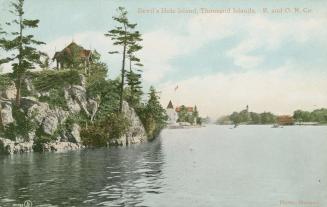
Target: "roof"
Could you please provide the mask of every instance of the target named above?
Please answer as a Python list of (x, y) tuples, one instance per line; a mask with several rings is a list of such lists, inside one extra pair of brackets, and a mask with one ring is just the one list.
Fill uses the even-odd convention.
[[(193, 112), (194, 110), (194, 108), (192, 107), (186, 107), (188, 112)], [(182, 107), (176, 107), (176, 112), (180, 112), (181, 108)]]
[(174, 109), (173, 105), (170, 99), (168, 106), (167, 105), (167, 109), (171, 109), (169, 108)]
[(91, 55), (91, 50), (86, 50), (81, 46), (75, 43), (76, 42), (71, 42), (69, 45), (64, 48), (61, 52), (57, 52), (55, 53), (54, 58), (55, 58), (59, 55), (63, 55), (71, 57), (74, 54), (78, 54), (80, 58), (89, 58)]
[(291, 124), (295, 121), (294, 120), (292, 116), (285, 115), (281, 115), (283, 116), (277, 116), (277, 122), (280, 124)]

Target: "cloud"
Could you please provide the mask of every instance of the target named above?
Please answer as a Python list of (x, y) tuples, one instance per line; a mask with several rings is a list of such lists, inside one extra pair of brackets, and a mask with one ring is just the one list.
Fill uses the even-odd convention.
[[(228, 56), (233, 58), (235, 65), (248, 69), (255, 68), (262, 64), (267, 57), (265, 55), (265, 51), (281, 49), (289, 49), (287, 48), (283, 48), (283, 43), (288, 42), (294, 42), (298, 44), (305, 44), (311, 41), (312, 42), (319, 41), (325, 44), (327, 42), (325, 37), (327, 33), (327, 28), (323, 25), (327, 25), (327, 21), (316, 17), (300, 18), (291, 18), (275, 19), (273, 20), (266, 17), (258, 16), (254, 16), (252, 17), (247, 17), (247, 21), (244, 21), (242, 25), (238, 25), (240, 31), (244, 31), (244, 34), (239, 44), (234, 48), (230, 49), (227, 53)], [(251, 53), (258, 50), (262, 51), (260, 55), (251, 55)]]
[(144, 47), (141, 53), (145, 65), (144, 70), (144, 79), (151, 83), (159, 82), (169, 71), (175, 69), (171, 64), (171, 59), (181, 56), (192, 53), (206, 44), (212, 41), (221, 39), (229, 35), (232, 35), (234, 31), (229, 30), (227, 27), (232, 21), (229, 17), (222, 15), (216, 18), (213, 18), (207, 15), (197, 15), (187, 21), (183, 32), (178, 32), (170, 30), (165, 30), (161, 29), (143, 34), (143, 45)]
[[(168, 82), (160, 85), (158, 89), (162, 92), (161, 98), (161, 102), (165, 107), (171, 99), (175, 105), (179, 105), (183, 104), (191, 106), (197, 105), (202, 116), (208, 115), (216, 118), (222, 115), (229, 114), (235, 111), (242, 110), (246, 105), (250, 106), (251, 111), (259, 112), (270, 111), (277, 114), (291, 114), (294, 110), (299, 109), (310, 110), (326, 106), (327, 100), (327, 93), (325, 89), (327, 86), (327, 72), (324, 74), (319, 74), (307, 72), (305, 76), (300, 73), (295, 73), (294, 70), (298, 65), (289, 64), (269, 72), (259, 71), (248, 71), (241, 73), (229, 73), (231, 74), (218, 73), (209, 76), (195, 77), (186, 80), (175, 82)], [(175, 85), (179, 86), (178, 91), (174, 91)]]
[(231, 58), (234, 64), (231, 66), (247, 69), (257, 69), (264, 64), (267, 59), (266, 51), (279, 50), (288, 49), (283, 47), (285, 42), (291, 41), (297, 44), (309, 44), (309, 42), (320, 42), (326, 45), (327, 28), (323, 25), (327, 25), (327, 21), (321, 18), (315, 16), (307, 17), (288, 17), (275, 19), (267, 16), (262, 16), (258, 15), (252, 16), (232, 15), (228, 14), (224, 15), (203, 15), (194, 15), (186, 21), (183, 31), (169, 31), (161, 29), (144, 34), (144, 48), (142, 53), (145, 65), (145, 80), (151, 82), (160, 82), (170, 71), (178, 69), (173, 67), (172, 62), (173, 58), (178, 59), (179, 56), (190, 54), (201, 48), (209, 44), (217, 44), (218, 48), (220, 40), (224, 41), (224, 38), (231, 37), (237, 37), (235, 41), (236, 46), (226, 51), (226, 57)]

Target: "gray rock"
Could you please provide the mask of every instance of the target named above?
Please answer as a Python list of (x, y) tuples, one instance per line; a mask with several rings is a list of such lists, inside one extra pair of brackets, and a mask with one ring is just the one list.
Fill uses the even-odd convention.
[(64, 110), (60, 108), (56, 108), (53, 110), (52, 111), (53, 114), (54, 112), (57, 117), (60, 123), (63, 124), (65, 122), (69, 115), (69, 112)]
[(28, 96), (29, 97), (21, 97), (21, 103), (20, 107), (25, 111), (29, 110), (28, 109), (34, 105), (38, 105), (42, 102), (39, 102), (37, 98)]
[(42, 126), (44, 133), (45, 133), (49, 135), (53, 135), (56, 130), (57, 130), (58, 124), (59, 123), (58, 119), (56, 115), (52, 113), (48, 113), (45, 117), (43, 121)]
[(26, 111), (27, 117), (34, 121), (37, 125), (41, 126), (42, 124), (42, 128), (45, 133), (52, 136), (57, 129), (59, 123), (63, 124), (68, 117), (69, 116), (69, 112), (59, 108), (50, 109), (49, 105), (46, 103), (40, 102), (34, 98), (32, 97), (23, 97), (22, 100), (22, 108)]
[(36, 91), (31, 79), (29, 78), (27, 78), (23, 81), (25, 82), (27, 91), (29, 92), (34, 96), (39, 97), (40, 95), (41, 94)]
[(80, 79), (80, 85), (85, 88), (86, 86), (86, 77), (83, 75), (81, 74), (79, 75)]
[(81, 128), (78, 124), (74, 123), (72, 127), (71, 134), (74, 139), (75, 142), (77, 143), (81, 143), (81, 141), (80, 132)]
[(14, 149), (13, 151), (15, 145), (16, 144), (12, 141), (8, 139), (0, 138), (0, 154), (12, 154), (14, 153)]
[(0, 110), (2, 120), (1, 120), (3, 125), (5, 125), (3, 126), (9, 125), (9, 124), (14, 122), (14, 119), (12, 115), (12, 106), (11, 102), (7, 101), (1, 101), (0, 99), (1, 108), (0, 106), (1, 112)]
[(26, 142), (22, 142), (18, 143), (8, 139), (0, 138), (0, 153), (5, 154), (11, 154), (20, 153), (33, 152), (33, 146), (34, 142), (32, 141)]
[(36, 136), (36, 135), (35, 131), (32, 131), (28, 133), (28, 141), (34, 141), (34, 140)]
[(37, 101), (33, 103), (33, 105), (30, 104), (24, 107), (29, 107), (25, 110), (28, 118), (35, 120), (38, 125), (42, 124), (42, 123), (44, 119), (47, 115), (50, 110), (49, 106), (47, 103), (37, 102)]
[(64, 152), (65, 151), (76, 150), (84, 148), (84, 146), (76, 143), (68, 142), (64, 142), (54, 141), (56, 142), (45, 143), (43, 146), (43, 150), (46, 151)]
[(10, 82), (12, 83), (2, 92), (1, 96), (7, 99), (11, 100), (15, 100), (16, 96), (16, 88), (14, 82)]
[(68, 108), (71, 113), (79, 113), (81, 110), (81, 108), (79, 104), (71, 94), (70, 88), (65, 88), (64, 91), (64, 97), (66, 101)]
[(93, 100), (94, 99), (89, 99), (88, 102), (88, 109), (91, 114), (91, 122), (95, 121), (94, 120), (94, 118), (98, 110), (98, 105), (97, 101)]
[(122, 111), (124, 115), (128, 120), (130, 122), (130, 126), (126, 134), (119, 138), (110, 140), (108, 144), (111, 145), (127, 145), (140, 143), (148, 141), (147, 140), (147, 136), (143, 125), (133, 108), (130, 107), (127, 102), (124, 101)]
[(90, 114), (87, 108), (88, 103), (87, 100), (86, 93), (86, 89), (84, 87), (77, 85), (73, 85), (70, 89), (70, 93), (72, 97), (74, 97), (76, 102), (80, 105), (80, 108), (84, 110), (85, 113), (89, 116), (90, 116)]

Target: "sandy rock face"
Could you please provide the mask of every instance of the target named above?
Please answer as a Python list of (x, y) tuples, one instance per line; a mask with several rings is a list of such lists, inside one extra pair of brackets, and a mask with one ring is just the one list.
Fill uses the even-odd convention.
[(80, 132), (81, 128), (78, 124), (74, 123), (72, 127), (71, 134), (74, 139), (75, 142), (77, 143), (81, 143), (81, 141)]
[(1, 92), (3, 93), (0, 93), (1, 96), (6, 99), (11, 100), (15, 100), (16, 96), (16, 90), (14, 82), (11, 82), (10, 86), (6, 88), (7, 89)]
[(12, 113), (12, 106), (11, 102), (7, 101), (1, 101), (0, 99), (0, 103), (1, 107), (0, 106), (1, 120), (2, 118), (1, 122), (4, 126), (9, 125), (9, 124), (14, 122), (14, 119)]
[(130, 107), (128, 103), (124, 100), (122, 111), (124, 115), (128, 120), (131, 124), (126, 134), (121, 137), (117, 139), (113, 139), (109, 141), (109, 145), (123, 145), (123, 146), (127, 145), (140, 143), (148, 141), (147, 140), (147, 136), (143, 125), (141, 121), (137, 115), (134, 109)]

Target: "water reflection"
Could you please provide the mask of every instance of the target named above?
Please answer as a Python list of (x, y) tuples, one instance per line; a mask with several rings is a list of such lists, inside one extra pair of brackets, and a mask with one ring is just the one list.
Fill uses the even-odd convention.
[(13, 204), (20, 204), (27, 200), (31, 200), (36, 207), (38, 205), (47, 206), (136, 206), (143, 202), (143, 198), (145, 194), (159, 194), (162, 186), (161, 179), (163, 178), (162, 171), (163, 157), (160, 139), (147, 144), (131, 146), (124, 148), (118, 148), (91, 150), (86, 150), (78, 152), (70, 152), (57, 154), (53, 153), (40, 154), (36, 153), (0, 157), (0, 206), (13, 206)]

